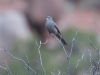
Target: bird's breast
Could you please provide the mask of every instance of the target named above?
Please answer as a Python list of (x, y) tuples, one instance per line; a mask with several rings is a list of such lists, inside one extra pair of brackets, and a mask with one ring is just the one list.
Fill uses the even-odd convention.
[(46, 25), (45, 25), (47, 29), (50, 33), (52, 33), (56, 34), (57, 33), (57, 29), (55, 28), (53, 23), (51, 22), (46, 22)]

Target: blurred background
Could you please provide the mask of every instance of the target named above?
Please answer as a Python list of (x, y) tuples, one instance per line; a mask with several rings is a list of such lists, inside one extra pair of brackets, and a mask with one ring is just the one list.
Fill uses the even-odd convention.
[[(88, 69), (90, 65), (89, 60), (89, 55), (87, 49), (90, 49), (93, 57), (96, 61), (97, 55), (96, 50), (93, 49), (89, 43), (88, 38), (90, 38), (90, 39), (95, 46), (99, 49), (100, 47), (100, 0), (0, 0), (0, 48), (4, 48), (4, 46), (6, 46), (6, 50), (10, 52), (13, 55), (26, 61), (27, 63), (27, 59), (25, 55), (27, 55), (30, 63), (30, 65), (36, 72), (39, 68), (39, 71), (40, 75), (44, 75), (40, 66), (39, 62), (39, 58), (38, 49), (35, 41), (36, 39), (39, 44), (40, 39), (43, 43), (44, 42), (48, 39), (48, 40), (47, 44), (43, 45), (42, 44), (41, 51), (44, 68), (45, 68), (47, 75), (51, 75), (51, 71), (55, 71), (56, 75), (58, 73), (58, 69), (60, 70), (63, 75), (66, 75), (67, 66), (68, 62), (66, 59), (66, 56), (62, 48), (62, 47), (58, 41), (51, 37), (45, 28), (46, 15), (47, 16), (52, 16), (54, 21), (58, 24), (57, 25), (68, 45), (66, 48), (68, 55), (70, 51), (72, 44), (72, 39), (75, 35), (76, 31), (74, 27), (75, 26), (76, 26), (78, 30), (78, 34), (75, 40), (73, 51), (71, 58), (71, 68), (70, 70), (72, 71), (76, 65), (78, 58), (79, 60), (84, 52), (85, 56), (84, 59), (80, 63), (77, 69), (73, 75), (79, 75), (85, 73)], [(6, 53), (2, 51), (0, 51), (0, 64), (1, 66), (5, 66), (5, 60), (6, 60), (13, 75), (29, 75), (29, 72), (26, 70), (24, 65), (19, 61), (11, 57)], [(6, 71), (1, 68), (0, 69), (0, 74), (5, 75), (7, 74)]]

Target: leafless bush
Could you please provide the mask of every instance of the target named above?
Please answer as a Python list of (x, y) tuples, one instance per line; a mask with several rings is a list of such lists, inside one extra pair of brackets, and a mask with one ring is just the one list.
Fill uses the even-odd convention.
[(100, 66), (99, 68), (100, 62), (100, 50), (94, 46), (90, 40), (91, 39), (88, 39), (90, 43), (91, 46), (96, 50), (98, 54), (97, 53), (98, 57), (98, 60), (97, 61), (93, 58), (90, 50), (88, 48), (88, 52), (90, 57), (90, 66), (87, 72), (87, 74), (83, 74), (84, 75), (88, 75), (90, 73), (92, 73), (92, 75), (100, 75)]
[[(72, 45), (71, 46), (70, 53), (68, 54), (65, 48), (61, 42), (61, 40), (60, 42), (55, 36), (54, 38), (59, 41), (60, 44), (62, 45), (64, 51), (68, 62), (68, 66), (66, 66), (67, 68), (66, 74), (69, 75), (73, 74), (77, 68), (80, 61), (82, 61), (82, 60), (84, 56), (84, 53), (81, 58), (81, 59), (78, 60), (76, 65), (74, 69), (71, 71), (70, 72), (71, 63), (70, 59), (73, 51), (74, 42), (77, 35), (77, 29), (75, 26), (76, 32), (76, 33), (73, 39), (72, 40)], [(25, 66), (25, 67), (28, 71), (30, 75), (34, 75), (30, 72), (32, 72), (37, 75), (41, 75), (37, 72), (39, 71), (36, 71), (29, 66), (29, 62), (27, 54), (26, 56), (28, 63), (27, 63), (22, 59), (16, 57), (6, 50), (4, 46), (4, 49), (1, 49), (0, 47), (0, 51), (1, 50), (5, 52), (12, 57), (17, 60), (22, 62)], [(40, 61), (39, 61), (44, 74), (45, 75), (47, 75), (44, 67), (42, 61), (42, 56), (40, 50), (42, 44), (46, 44), (48, 40), (44, 43), (43, 43), (40, 41), (39, 45), (36, 40), (36, 44), (38, 48), (38, 50)], [(6, 71), (8, 75), (12, 75), (12, 74), (5, 60), (6, 67), (0, 66), (2, 69), (6, 70)], [(59, 69), (58, 71), (58, 75), (61, 75), (61, 71)], [(57, 75), (53, 72), (51, 72), (52, 75)], [(90, 61), (92, 58), (90, 55)], [(92, 55), (90, 53), (88, 54)], [(91, 64), (91, 61), (90, 62)], [(93, 67), (93, 66), (92, 65), (92, 67)], [(96, 68), (97, 68), (97, 67), (96, 66)]]

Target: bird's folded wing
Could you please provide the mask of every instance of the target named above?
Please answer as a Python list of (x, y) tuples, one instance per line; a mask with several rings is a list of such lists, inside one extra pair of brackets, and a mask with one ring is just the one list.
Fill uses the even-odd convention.
[(57, 26), (55, 24), (54, 28), (55, 27), (60, 35), (61, 35), (61, 34)]

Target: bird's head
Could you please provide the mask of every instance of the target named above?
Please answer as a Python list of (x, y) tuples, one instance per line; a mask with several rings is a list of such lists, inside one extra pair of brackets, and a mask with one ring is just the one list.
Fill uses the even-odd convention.
[(46, 19), (46, 21), (51, 20), (52, 20), (52, 17), (51, 16), (47, 16)]

